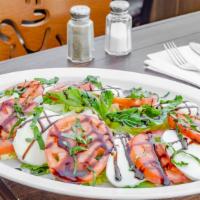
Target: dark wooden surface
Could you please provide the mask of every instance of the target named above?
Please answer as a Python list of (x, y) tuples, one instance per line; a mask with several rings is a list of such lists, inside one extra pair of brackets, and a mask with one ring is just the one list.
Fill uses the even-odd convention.
[[(104, 37), (96, 38), (95, 47), (96, 45), (95, 60), (89, 64), (75, 65), (67, 61), (66, 56), (67, 55), (66, 46), (52, 49), (26, 56), (17, 58), (0, 63), (0, 74), (15, 71), (37, 68), (68, 67), (87, 67), (108, 68), (125, 70), (151, 74), (153, 72), (145, 71), (144, 68), (143, 62), (146, 58), (146, 54), (161, 50), (163, 42), (170, 40), (175, 40), (180, 45), (187, 44), (192, 41), (200, 42), (200, 12), (190, 14), (151, 24), (133, 29), (133, 51), (131, 55), (123, 57), (113, 57), (109, 56), (104, 53)], [(3, 198), (7, 200), (11, 200), (14, 194), (16, 199), (18, 198), (22, 200), (40, 200), (44, 199), (51, 200), (77, 200), (81, 198), (66, 197), (41, 191), (22, 186), (7, 180), (3, 180), (3, 184), (0, 184), (0, 200)], [(191, 197), (179, 198), (183, 200), (200, 200), (200, 195), (190, 196)], [(7, 193), (7, 198), (3, 195), (3, 193)], [(153, 73), (155, 75), (161, 75)]]
[(180, 15), (193, 12), (198, 11), (200, 10), (200, 1), (198, 0), (159, 0), (153, 0), (153, 4), (151, 14), (151, 21), (156, 21), (161, 20)]

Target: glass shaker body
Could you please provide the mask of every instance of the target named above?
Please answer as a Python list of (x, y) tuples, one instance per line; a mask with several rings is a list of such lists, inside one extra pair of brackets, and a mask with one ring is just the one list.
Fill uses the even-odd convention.
[(94, 46), (94, 37), (93, 22), (87, 17), (85, 18), (77, 19), (73, 19), (69, 20), (67, 27), (67, 33), (68, 55), (68, 59), (73, 62), (76, 63), (82, 63), (91, 61), (94, 57), (93, 58)]
[(126, 55), (130, 53), (132, 50), (132, 38), (131, 34), (132, 26), (132, 18), (127, 12), (121, 13), (112, 13), (112, 12), (107, 16), (106, 21), (106, 27), (105, 50), (108, 54), (118, 56)]

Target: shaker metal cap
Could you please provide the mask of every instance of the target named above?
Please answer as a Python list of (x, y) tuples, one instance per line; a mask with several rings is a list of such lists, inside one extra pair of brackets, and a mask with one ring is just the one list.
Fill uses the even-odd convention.
[(128, 1), (122, 0), (114, 0), (116, 1), (112, 1), (110, 4), (111, 11), (118, 13), (122, 13), (123, 12), (128, 11), (130, 5)]
[(72, 17), (72, 18), (76, 19), (80, 19), (89, 17), (90, 13), (90, 8), (88, 6), (82, 5), (76, 5), (78, 6), (74, 6), (70, 9), (70, 13)]

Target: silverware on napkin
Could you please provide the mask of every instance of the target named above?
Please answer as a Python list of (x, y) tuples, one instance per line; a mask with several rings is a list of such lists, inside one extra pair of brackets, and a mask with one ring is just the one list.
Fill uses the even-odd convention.
[(175, 65), (181, 69), (185, 70), (192, 71), (200, 72), (200, 68), (199, 68), (192, 64), (187, 61), (178, 48), (174, 42), (175, 41), (170, 41), (166, 43), (165, 42), (164, 47), (165, 49), (172, 61)]
[(194, 52), (200, 56), (200, 44), (198, 43), (192, 42), (188, 44), (190, 45), (189, 46)]

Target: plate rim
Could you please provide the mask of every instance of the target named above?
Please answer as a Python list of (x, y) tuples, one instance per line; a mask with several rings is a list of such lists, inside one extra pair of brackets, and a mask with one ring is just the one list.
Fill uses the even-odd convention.
[[(178, 197), (196, 194), (200, 194), (200, 181), (193, 182), (179, 185), (154, 188), (138, 188), (140, 189), (121, 188), (95, 187), (89, 186), (77, 185), (69, 183), (65, 183), (31, 175), (17, 170), (13, 168), (8, 166), (0, 161), (0, 176), (9, 180), (38, 189), (65, 195), (80, 197), (103, 199), (156, 199)], [(199, 89), (193, 87), (173, 80), (168, 80), (168, 79), (151, 75), (134, 72), (118, 70), (109, 69), (91, 68), (45, 68), (41, 69), (34, 69), (12, 72), (0, 75), (0, 80), (12, 79), (12, 78), (16, 79), (18, 77), (17, 74), (33, 76), (36, 72), (39, 74), (47, 73), (52, 74), (57, 73), (61, 70), (64, 74), (64, 70), (70, 74), (73, 74), (77, 73), (80, 77), (84, 77), (86, 74), (99, 75), (105, 75), (105, 77), (101, 77), (103, 80), (111, 74), (114, 76), (119, 76), (123, 80), (122, 75), (127, 77), (126, 81), (130, 80), (131, 76), (132, 76), (141, 82), (151, 83), (155, 83), (161, 81), (160, 85), (164, 85), (169, 87), (171, 89), (176, 90), (178, 89), (173, 88), (175, 84), (181, 92), (188, 94), (188, 96), (197, 95), (191, 99), (195, 98), (200, 104), (200, 96)], [(140, 78), (146, 80), (144, 81), (140, 80)], [(116, 77), (113, 78), (117, 81)], [(70, 77), (70, 75), (65, 76)]]

